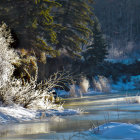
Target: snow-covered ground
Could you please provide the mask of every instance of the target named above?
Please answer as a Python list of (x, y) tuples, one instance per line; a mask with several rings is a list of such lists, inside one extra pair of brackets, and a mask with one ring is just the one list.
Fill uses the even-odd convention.
[(118, 90), (118, 91), (123, 90), (129, 90), (136, 89), (140, 88), (140, 75), (136, 75), (138, 76), (131, 76), (129, 81), (125, 82), (123, 82), (123, 79), (125, 79), (125, 77), (121, 77), (119, 81), (115, 84), (112, 84), (112, 88)]
[(133, 59), (130, 58), (126, 59), (105, 59), (105, 61), (113, 63), (119, 63), (126, 64), (127, 65), (132, 64), (136, 62), (137, 61), (135, 60), (140, 61), (140, 59)]
[(140, 126), (138, 125), (136, 125), (124, 123), (111, 122), (106, 124), (105, 124), (98, 127), (92, 130), (89, 131), (91, 131), (95, 134), (107, 139), (113, 139), (128, 140), (140, 140)]
[(44, 111), (38, 111), (34, 110), (26, 109), (22, 107), (16, 105), (14, 106), (4, 107), (0, 107), (0, 124), (14, 123), (16, 122), (33, 121), (43, 119), (47, 119), (47, 117), (59, 116), (63, 116), (79, 114), (80, 112), (79, 110), (67, 109), (60, 108), (59, 110), (51, 109)]

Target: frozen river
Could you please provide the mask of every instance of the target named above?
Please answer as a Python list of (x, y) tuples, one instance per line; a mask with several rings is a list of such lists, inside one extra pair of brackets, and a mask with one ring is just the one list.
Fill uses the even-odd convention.
[(134, 96), (139, 92), (131, 91), (128, 92), (125, 92), (109, 94), (91, 95), (84, 96), (81, 98), (75, 98), (65, 99), (65, 103), (64, 108), (80, 109), (84, 112), (78, 115), (68, 116), (58, 116), (50, 118), (45, 118), (45, 119), (38, 122), (32, 122), (16, 124), (6, 125), (0, 126), (0, 140), (36, 140), (34, 139), (41, 140), (46, 140), (44, 139), (53, 140), (57, 140), (82, 139), (80, 140), (89, 139), (101, 139), (97, 136), (91, 135), (87, 133), (83, 133), (91, 128), (111, 121), (112, 122), (120, 122), (135, 123), (140, 124), (140, 105), (135, 103), (128, 103), (128, 100), (126, 96)]

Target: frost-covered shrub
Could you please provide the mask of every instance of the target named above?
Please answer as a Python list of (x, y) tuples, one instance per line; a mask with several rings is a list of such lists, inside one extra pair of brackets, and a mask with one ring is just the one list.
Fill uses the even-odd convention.
[(79, 96), (82, 97), (83, 95), (83, 93), (87, 93), (88, 91), (89, 85), (89, 81), (85, 78), (87, 77), (81, 77), (81, 79), (79, 85), (80, 86), (76, 86), (74, 82), (70, 87), (70, 96), (73, 97)]
[[(13, 42), (12, 37), (10, 31), (6, 25), (7, 24), (2, 24), (0, 27), (0, 100), (4, 105), (18, 104), (24, 107), (29, 108), (40, 109), (44, 109), (57, 108), (62, 106), (56, 105), (54, 103), (54, 98), (52, 98), (53, 94), (52, 95), (53, 89), (53, 88), (58, 87), (62, 87), (72, 79), (71, 75), (69, 73), (65, 72), (57, 72), (50, 76), (50, 78), (40, 83), (37, 83), (37, 76), (38, 68), (36, 64), (36, 58), (32, 56), (28, 56), (28, 59), (23, 59), (24, 57), (23, 58), (18, 56), (14, 51), (14, 50), (9, 48), (10, 44)], [(24, 72), (28, 77), (29, 75), (31, 79), (23, 82), (23, 78), (19, 76), (19, 79), (16, 79), (13, 75), (13, 70), (15, 73), (15, 69), (14, 66), (17, 66), (21, 72), (23, 68), (23, 73), (21, 73), (24, 77)], [(31, 70), (31, 67), (35, 68), (35, 72), (34, 77), (30, 76), (30, 75), (29, 71)]]
[[(30, 83), (29, 82), (25, 82), (24, 86), (21, 79), (16, 79), (14, 78), (10, 80), (12, 81), (7, 82), (7, 84), (0, 89), (0, 94), (2, 98), (2, 102), (7, 105), (12, 104), (18, 104), (26, 108), (43, 109), (57, 108), (61, 106), (59, 105), (54, 104), (54, 100), (52, 97), (54, 91), (53, 90), (54, 87), (61, 86), (63, 82), (64, 83), (66, 82), (64, 81), (69, 81), (70, 78), (68, 74), (58, 72), (51, 75), (49, 79), (43, 82), (39, 83), (34, 79), (32, 77)], [(61, 82), (61, 85), (60, 84)]]
[(75, 84), (71, 84), (73, 85), (70, 85), (70, 91), (69, 92), (71, 97), (75, 97), (76, 95), (76, 89)]
[(93, 87), (94, 87), (96, 91), (105, 92), (110, 92), (111, 89), (109, 80), (105, 77), (103, 76), (98, 76), (94, 78), (93, 79)]
[(56, 108), (59, 106), (52, 103), (54, 102), (49, 100), (49, 99), (51, 96), (51, 92), (53, 91), (48, 92), (47, 87), (45, 88), (44, 89), (39, 87), (35, 80), (31, 80), (31, 82), (30, 83), (26, 82), (24, 86), (22, 83), (22, 80), (19, 79), (19, 80), (13, 78), (10, 82), (6, 83), (8, 84), (2, 88), (1, 89), (0, 93), (3, 98), (3, 100), (2, 100), (5, 105), (18, 104), (26, 108), (39, 109), (45, 109)]
[(20, 49), (18, 53), (19, 53), (19, 57), (20, 57), (19, 61), (13, 64), (15, 68), (14, 72), (14, 76), (18, 79), (22, 79), (24, 85), (25, 82), (30, 82), (31, 78), (32, 77), (33, 77), (37, 80), (38, 71), (37, 60), (37, 59), (31, 52), (24, 49)]
[(87, 93), (89, 86), (89, 81), (85, 78), (87, 77), (82, 77), (81, 79), (80, 86), (79, 84), (81, 92), (83, 93)]
[(12, 64), (13, 63), (17, 60), (15, 59), (18, 58), (16, 54), (13, 49), (10, 49), (9, 47), (13, 41), (10, 30), (7, 26), (7, 25), (3, 23), (4, 24), (0, 25), (0, 87), (1, 87), (7, 83), (5, 82), (8, 82), (9, 81), (11, 76), (12, 76), (14, 68)]
[(72, 86), (71, 84), (69, 88), (70, 89), (69, 93), (70, 97), (77, 97), (82, 96), (82, 92), (78, 85), (76, 85), (76, 82), (72, 82)]

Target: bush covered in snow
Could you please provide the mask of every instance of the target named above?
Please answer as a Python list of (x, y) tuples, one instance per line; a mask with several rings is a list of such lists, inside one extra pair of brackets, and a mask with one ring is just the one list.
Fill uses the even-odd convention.
[[(70, 74), (66, 72), (57, 72), (50, 76), (50, 78), (40, 83), (37, 83), (37, 77), (38, 69), (36, 65), (36, 61), (35, 57), (29, 56), (28, 59), (25, 59), (20, 56), (20, 58), (14, 50), (9, 48), (10, 45), (13, 41), (10, 31), (6, 25), (7, 24), (2, 24), (0, 27), (0, 100), (4, 105), (18, 104), (22, 106), (27, 108), (44, 109), (56, 108), (59, 106), (55, 104), (54, 105), (53, 89), (56, 87), (62, 87), (72, 79)], [(20, 73), (23, 77), (21, 75), (18, 79), (13, 76), (13, 73), (15, 69), (14, 66), (21, 69), (18, 69), (24, 72), (22, 73), (23, 72)], [(34, 68), (35, 66), (35, 72), (34, 77), (31, 77), (29, 72), (33, 66)], [(25, 75), (30, 76), (28, 80), (23, 79), (25, 73)]]
[(71, 97), (74, 97), (81, 96), (85, 93), (87, 93), (90, 86), (89, 81), (86, 77), (82, 76), (80, 79), (79, 83), (78, 81), (79, 85), (76, 85), (76, 82), (72, 82), (72, 85), (70, 85), (70, 91), (69, 92)]
[(94, 78), (93, 79), (93, 86), (96, 91), (105, 92), (110, 92), (111, 89), (109, 80), (105, 77), (103, 76), (98, 76)]
[(2, 23), (4, 24), (0, 25), (0, 88), (4, 85), (9, 81), (11, 76), (12, 76), (14, 69), (13, 65), (11, 64), (15, 61), (16, 61), (17, 56), (13, 49), (11, 49), (8, 47), (12, 44), (10, 43), (13, 43), (13, 39), (12, 38), (10, 29), (8, 28), (6, 24)]
[(76, 86), (74, 82), (71, 86), (70, 84), (70, 91), (69, 92), (71, 97), (73, 97), (77, 96), (76, 90)]
[(86, 77), (82, 77), (81, 79), (80, 86), (79, 84), (81, 92), (83, 93), (87, 93), (89, 86), (89, 82)]
[(11, 78), (11, 81), (7, 82), (7, 84), (0, 89), (1, 100), (4, 104), (9, 105), (14, 104), (18, 104), (26, 108), (43, 109), (52, 109), (60, 107), (60, 105), (54, 104), (55, 100), (53, 96), (53, 92), (54, 92), (53, 88), (58, 86), (62, 86), (60, 84), (64, 83), (64, 82), (69, 80), (69, 75), (64, 75), (63, 73), (59, 73), (59, 72), (53, 75), (47, 80), (43, 82), (39, 83), (34, 79), (32, 77), (30, 82), (26, 82), (23, 86), (23, 83), (21, 79), (19, 79)]

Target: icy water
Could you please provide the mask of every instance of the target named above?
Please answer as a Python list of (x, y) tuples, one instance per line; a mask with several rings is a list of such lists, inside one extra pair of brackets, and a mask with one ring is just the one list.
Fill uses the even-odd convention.
[(78, 115), (68, 116), (60, 116), (49, 118), (45, 118), (45, 120), (42, 120), (38, 122), (31, 122), (20, 124), (13, 124), (5, 126), (0, 126), (0, 140), (47, 140), (72, 140), (87, 140), (95, 140), (93, 139), (97, 140), (104, 139), (87, 131), (88, 130), (93, 127), (95, 127), (101, 124), (106, 123), (111, 121), (120, 122), (135, 123), (140, 124), (140, 105), (138, 104), (131, 103), (127, 103), (128, 101), (126, 99), (126, 94), (131, 96), (135, 96), (138, 92), (132, 91), (128, 91), (130, 92), (125, 92), (109, 94), (92, 95), (88, 95), (84, 96), (81, 98), (77, 98), (65, 99), (65, 103), (64, 108), (80, 109), (84, 112)]

